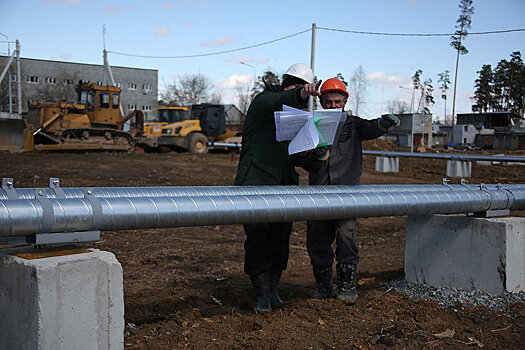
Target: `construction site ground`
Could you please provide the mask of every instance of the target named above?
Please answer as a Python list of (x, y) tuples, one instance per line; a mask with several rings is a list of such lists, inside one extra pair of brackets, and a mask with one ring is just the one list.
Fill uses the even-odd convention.
[[(454, 308), (441, 309), (436, 302), (416, 301), (390, 291), (383, 291), (378, 287), (383, 283), (403, 276), (404, 263), (405, 217), (358, 219), (356, 231), (361, 257), (358, 268), (359, 298), (355, 305), (347, 305), (338, 300), (313, 300), (314, 284), (311, 266), (305, 247), (306, 222), (296, 222), (292, 233), (289, 266), (282, 279), (280, 296), (288, 302), (270, 314), (254, 313), (255, 295), (248, 277), (243, 272), (243, 247), (244, 233), (241, 225), (208, 226), (111, 232), (103, 232), (101, 240), (90, 246), (114, 253), (122, 265), (124, 273), (125, 329), (124, 349), (384, 349), (455, 349), (472, 348), (519, 349), (525, 344), (525, 304), (514, 304), (506, 313), (483, 307), (470, 307), (458, 304)], [(234, 160), (230, 153), (214, 153), (203, 155), (180, 153), (144, 153), (122, 154), (100, 153), (32, 153), (20, 154), (0, 153), (1, 176), (15, 178), (15, 187), (48, 187), (50, 177), (60, 177), (62, 187), (232, 185), (235, 176), (238, 156)], [(446, 160), (400, 158), (399, 173), (379, 173), (375, 171), (375, 156), (364, 156), (362, 184), (440, 184), (445, 174)], [(525, 166), (515, 165), (480, 166), (473, 163), (471, 183), (525, 183)], [(388, 146), (377, 142), (365, 144), (368, 149), (383, 149)], [(301, 184), (307, 184), (307, 173), (301, 170)], [(511, 213), (517, 216), (525, 216), (525, 211)]]

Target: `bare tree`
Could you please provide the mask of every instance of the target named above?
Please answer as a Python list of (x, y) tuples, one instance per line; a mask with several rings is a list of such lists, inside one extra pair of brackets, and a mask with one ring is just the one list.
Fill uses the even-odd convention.
[(409, 113), (410, 109), (409, 110), (409, 105), (407, 102), (399, 100), (392, 100), (387, 103), (388, 112), (394, 114), (398, 114)]
[[(9, 111), (9, 84), (8, 79), (11, 79), (11, 76), (6, 76), (3, 80), (0, 85), (0, 111), (5, 111), (5, 112)], [(16, 104), (13, 97), (17, 95), (15, 89), (11, 88), (12, 102), (12, 107), (14, 112), (16, 109)], [(14, 83), (11, 84), (14, 85)]]
[(350, 80), (350, 96), (349, 98), (352, 109), (355, 113), (355, 115), (359, 115), (359, 108), (363, 108), (365, 104), (364, 98), (365, 98), (367, 90), (367, 85), (366, 74), (361, 64), (355, 70)]
[(433, 92), (432, 79), (428, 78), (428, 79), (422, 82), (421, 77), (423, 70), (417, 70), (412, 78), (414, 90), (420, 90), (420, 95), (418, 105), (415, 113), (420, 113), (422, 112), (426, 114), (430, 114), (428, 107), (429, 106), (434, 104)]
[(446, 116), (447, 93), (447, 91), (449, 88), (450, 82), (449, 73), (448, 69), (443, 72), (438, 74), (439, 79), (437, 81), (441, 83), (440, 87), (442, 95), (441, 96), (444, 101), (444, 123), (446, 124), (447, 117)]
[(170, 105), (187, 106), (194, 104), (198, 104), (207, 101), (211, 88), (211, 84), (210, 79), (202, 74), (198, 73), (199, 74), (188, 74), (168, 85), (167, 89), (162, 95), (162, 99)]
[(236, 90), (237, 98), (237, 105), (241, 112), (242, 112), (245, 116), (247, 112), (251, 101), (251, 93), (252, 89), (250, 87), (246, 86), (237, 86)]
[(81, 73), (78, 71), (71, 73), (60, 71), (52, 77), (44, 77), (38, 86), (36, 94), (36, 99), (43, 102), (66, 102), (73, 103), (77, 102), (78, 94), (76, 87), (81, 79)]
[(222, 100), (223, 96), (222, 95), (219, 91), (212, 92), (208, 99), (209, 103), (214, 104), (222, 104)]

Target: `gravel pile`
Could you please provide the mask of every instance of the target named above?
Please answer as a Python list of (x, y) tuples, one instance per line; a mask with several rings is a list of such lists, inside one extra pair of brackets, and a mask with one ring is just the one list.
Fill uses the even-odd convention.
[(507, 311), (509, 305), (516, 303), (525, 303), (525, 292), (513, 293), (506, 293), (503, 295), (493, 295), (483, 291), (479, 290), (466, 291), (461, 289), (444, 287), (436, 287), (425, 285), (410, 283), (401, 278), (381, 285), (380, 289), (387, 291), (393, 291), (406, 296), (415, 301), (424, 300), (435, 301), (443, 308), (454, 307), (458, 302), (464, 306), (485, 306), (500, 311)]

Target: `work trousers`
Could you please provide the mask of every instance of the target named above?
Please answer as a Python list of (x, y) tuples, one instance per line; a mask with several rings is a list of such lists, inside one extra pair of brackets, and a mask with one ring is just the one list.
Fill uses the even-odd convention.
[(281, 271), (286, 270), (289, 254), (289, 242), (293, 222), (285, 222), (283, 223), (269, 223), (245, 224), (244, 228), (246, 235), (246, 239), (244, 243), (245, 253), (245, 261), (244, 270), (249, 276), (254, 277), (266, 271)]
[(332, 248), (332, 242), (336, 241), (335, 259), (341, 263), (357, 265), (359, 261), (359, 254), (355, 239), (354, 232), (356, 221), (355, 219), (349, 219), (345, 220), (331, 220), (307, 221), (307, 250), (311, 260), (312, 265), (322, 267), (331, 267), (334, 259), (334, 252)]

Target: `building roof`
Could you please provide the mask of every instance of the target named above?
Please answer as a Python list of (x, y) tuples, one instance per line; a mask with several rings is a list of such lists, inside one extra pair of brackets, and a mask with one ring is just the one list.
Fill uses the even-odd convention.
[[(43, 62), (61, 63), (79, 65), (94, 66), (100, 67), (104, 65), (102, 64), (96, 64), (84, 63), (68, 61), (52, 60), (43, 59), (31, 58), (21, 57), (22, 60), (29, 60)], [(158, 72), (158, 69), (143, 68), (131, 67), (117, 66), (111, 65), (112, 69), (113, 68), (134, 69), (139, 70), (155, 71)], [(4, 58), (8, 59), (9, 57), (4, 55), (0, 55), (0, 58)]]

